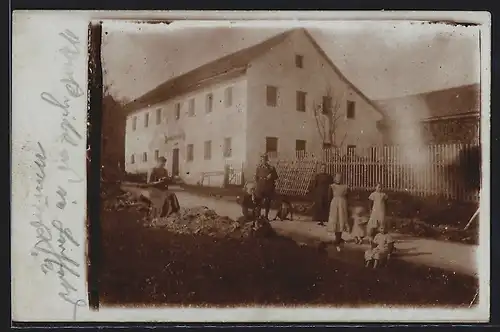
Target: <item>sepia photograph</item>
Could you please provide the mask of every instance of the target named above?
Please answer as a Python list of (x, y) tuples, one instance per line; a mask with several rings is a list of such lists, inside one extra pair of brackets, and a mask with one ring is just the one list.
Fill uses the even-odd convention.
[(480, 136), (481, 99), (480, 34), (478, 27), (426, 22), (339, 22), (319, 25), (253, 24), (243, 22), (209, 23), (176, 21), (156, 24), (141, 23), (103, 24), (101, 53), (103, 73), (101, 176), (101, 258), (98, 276), (100, 306), (289, 307), (445, 307), (472, 308), (478, 303), (479, 196), (481, 187)]

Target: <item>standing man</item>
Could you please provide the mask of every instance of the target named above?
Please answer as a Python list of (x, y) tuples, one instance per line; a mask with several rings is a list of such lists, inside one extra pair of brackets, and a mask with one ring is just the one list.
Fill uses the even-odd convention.
[(269, 214), (271, 203), (275, 193), (275, 183), (278, 178), (278, 175), (274, 166), (270, 165), (268, 161), (269, 161), (267, 154), (263, 154), (261, 157), (261, 161), (256, 170), (255, 178), (256, 186), (256, 195), (258, 199), (260, 204), (265, 210), (265, 218), (269, 220)]

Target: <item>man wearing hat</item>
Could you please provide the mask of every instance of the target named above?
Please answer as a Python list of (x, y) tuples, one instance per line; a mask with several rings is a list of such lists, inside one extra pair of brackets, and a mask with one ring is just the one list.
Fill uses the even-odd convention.
[(265, 216), (268, 220), (272, 200), (274, 196), (275, 192), (275, 183), (278, 178), (278, 175), (274, 166), (270, 165), (268, 161), (269, 161), (267, 154), (263, 154), (261, 157), (261, 162), (257, 167), (255, 175), (256, 191), (256, 195), (261, 203), (261, 205), (265, 210)]

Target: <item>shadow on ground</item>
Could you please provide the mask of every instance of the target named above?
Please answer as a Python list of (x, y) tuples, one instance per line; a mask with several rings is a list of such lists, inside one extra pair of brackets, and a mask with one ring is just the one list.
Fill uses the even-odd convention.
[(476, 278), (445, 272), (439, 269), (418, 266), (395, 260), (388, 268), (376, 270), (364, 268), (361, 250), (348, 250), (338, 253), (322, 254), (314, 243), (304, 243), (300, 246), (293, 240), (281, 237), (270, 239), (218, 239), (206, 236), (180, 235), (160, 229), (143, 227), (141, 213), (132, 209), (103, 212), (101, 216), (101, 258), (99, 264), (99, 292), (101, 303), (105, 305), (200, 305), (223, 306), (246, 305), (304, 305), (361, 306), (373, 304), (430, 306), (468, 305), (475, 294), (478, 286)]

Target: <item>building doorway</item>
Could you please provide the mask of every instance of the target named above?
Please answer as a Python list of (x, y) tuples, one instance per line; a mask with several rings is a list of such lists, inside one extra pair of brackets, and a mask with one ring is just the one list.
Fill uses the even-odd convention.
[(174, 148), (173, 150), (172, 159), (172, 176), (178, 176), (179, 174), (179, 150), (178, 148)]

